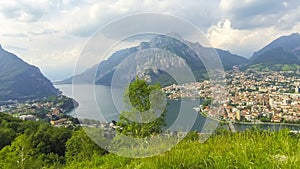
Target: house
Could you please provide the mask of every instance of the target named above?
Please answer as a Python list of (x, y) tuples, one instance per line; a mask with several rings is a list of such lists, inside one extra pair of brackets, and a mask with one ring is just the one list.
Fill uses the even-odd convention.
[(271, 122), (280, 123), (282, 121), (282, 117), (277, 116), (273, 116), (271, 120)]
[(32, 115), (22, 115), (18, 117), (23, 120), (27, 120), (36, 121), (37, 117), (36, 119), (36, 116)]
[(57, 108), (53, 108), (52, 111), (52, 115), (60, 116), (58, 115), (61, 113), (59, 108), (55, 107)]
[(66, 118), (61, 118), (63, 119), (56, 120), (52, 120), (49, 122), (53, 125), (56, 125), (65, 123), (67, 120)]

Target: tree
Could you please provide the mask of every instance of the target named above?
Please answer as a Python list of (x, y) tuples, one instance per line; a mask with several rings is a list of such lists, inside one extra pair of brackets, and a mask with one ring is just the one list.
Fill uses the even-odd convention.
[(130, 83), (124, 94), (124, 100), (126, 104), (130, 111), (123, 111), (120, 115), (120, 121), (116, 124), (119, 126), (118, 131), (125, 135), (136, 137), (145, 137), (150, 135), (159, 133), (162, 131), (162, 127), (166, 125), (165, 119), (166, 113), (166, 98), (159, 84), (152, 85), (148, 85), (145, 80), (142, 80), (136, 77), (136, 80)]
[(0, 150), (4, 147), (10, 144), (16, 136), (17, 133), (13, 130), (9, 128), (0, 128)]
[(48, 124), (41, 124), (36, 132), (29, 136), (33, 140), (32, 142), (35, 148), (37, 148), (40, 153), (48, 154), (50, 153), (54, 153), (60, 156), (64, 156), (65, 155), (66, 145), (65, 145), (67, 141), (72, 135), (72, 131), (68, 129), (64, 128), (56, 128)]
[(28, 168), (40, 168), (44, 165), (37, 160), (37, 156), (38, 152), (34, 148), (31, 140), (25, 134), (21, 134), (23, 135), (18, 136), (13, 143), (9, 146), (4, 147), (0, 152), (0, 168)]
[(103, 155), (107, 152), (103, 149), (92, 140), (91, 139), (81, 127), (81, 129), (74, 132), (72, 136), (66, 143), (66, 160), (68, 164), (70, 164), (74, 162), (87, 160), (91, 160), (94, 155), (100, 156), (98, 155)]

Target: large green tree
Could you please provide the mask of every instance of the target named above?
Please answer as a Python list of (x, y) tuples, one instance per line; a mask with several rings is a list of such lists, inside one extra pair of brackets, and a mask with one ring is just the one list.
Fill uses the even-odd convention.
[(152, 134), (156, 134), (161, 132), (163, 127), (166, 125), (165, 119), (166, 113), (166, 98), (159, 84), (151, 85), (147, 84), (146, 81), (138, 78), (136, 80), (130, 83), (124, 94), (124, 100), (127, 106), (128, 111), (123, 111), (120, 115), (120, 121), (116, 124), (119, 126), (118, 131), (125, 135), (136, 137), (144, 137), (148, 136)]
[(5, 168), (26, 169), (28, 168), (33, 169), (48, 168), (52, 165), (54, 168), (58, 168), (63, 165), (61, 165), (62, 157), (54, 153), (49, 153), (47, 154), (41, 153), (40, 149), (35, 146), (33, 140), (34, 142), (33, 138), (25, 134), (23, 134), (19, 136), (12, 142), (12, 144), (3, 148), (0, 152), (0, 168)]
[[(74, 163), (75, 162), (87, 160), (91, 160), (94, 155), (100, 156), (98, 155), (103, 155), (107, 152), (94, 142), (86, 132), (89, 131), (91, 131), (93, 129), (85, 131), (82, 127), (81, 129), (74, 132), (72, 136), (66, 143), (67, 150), (66, 153), (66, 159), (68, 164)], [(94, 134), (99, 134), (97, 133), (96, 133)]]

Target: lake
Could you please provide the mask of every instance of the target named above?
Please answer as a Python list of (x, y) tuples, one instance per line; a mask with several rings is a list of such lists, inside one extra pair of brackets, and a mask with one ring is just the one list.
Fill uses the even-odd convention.
[[(110, 122), (114, 120), (118, 121), (119, 117), (119, 112), (124, 111), (120, 108), (124, 107), (123, 103), (122, 103), (124, 90), (120, 89), (111, 93), (111, 88), (107, 86), (97, 85), (56, 85), (55, 87), (62, 91), (64, 95), (74, 98), (80, 105), (72, 112), (71, 111), (71, 115), (79, 118), (80, 119), (86, 118), (91, 119), (102, 121)], [(207, 119), (194, 110), (193, 107), (197, 107), (200, 103), (200, 100), (168, 100), (166, 121), (167, 123), (166, 130), (175, 131), (192, 131), (208, 131), (208, 125), (211, 130), (215, 128), (217, 124), (216, 122), (210, 119)], [(72, 93), (72, 88), (74, 89)]]
[[(80, 119), (86, 118), (90, 119), (94, 119), (100, 121), (110, 122), (114, 120), (118, 121), (119, 113), (126, 109), (123, 101), (123, 97), (124, 89), (119, 89), (113, 90), (108, 86), (96, 85), (56, 85), (55, 87), (62, 91), (64, 95), (68, 96), (75, 99), (80, 105), (72, 112), (71, 111), (71, 115)], [(198, 113), (193, 108), (198, 106), (202, 102), (199, 100), (168, 100), (167, 111), (167, 115), (166, 119), (167, 125), (165, 130), (176, 131), (188, 131), (211, 132), (218, 126), (217, 122), (213, 120), (205, 118)], [(289, 128), (292, 130), (300, 130), (300, 127), (286, 124), (260, 124), (256, 125), (265, 129), (276, 130), (284, 128)], [(246, 129), (255, 126), (252, 124), (235, 124), (236, 131), (242, 131)], [(222, 126), (227, 128), (227, 125)]]

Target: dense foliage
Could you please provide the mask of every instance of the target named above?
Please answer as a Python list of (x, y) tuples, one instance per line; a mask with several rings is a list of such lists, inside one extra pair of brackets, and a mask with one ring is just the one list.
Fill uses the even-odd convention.
[(129, 135), (135, 137), (145, 137), (155, 133), (160, 133), (162, 128), (162, 127), (166, 125), (165, 119), (166, 113), (166, 100), (164, 95), (161, 90), (160, 86), (158, 84), (154, 85), (148, 85), (145, 80), (142, 80), (138, 78), (131, 83), (126, 90), (124, 97), (125, 102), (130, 109), (127, 111), (123, 111), (120, 115), (120, 120), (117, 125), (120, 132), (125, 135)]
[(41, 168), (44, 166), (59, 166), (65, 163), (66, 142), (72, 135), (72, 131), (68, 129), (52, 127), (50, 124), (36, 122), (30, 121), (22, 121), (18, 119), (2, 113), (0, 113), (0, 134), (1, 138), (0, 143), (1, 148), (0, 155), (0, 168)]
[(299, 168), (300, 160), (300, 135), (291, 134), (288, 130), (282, 130), (278, 132), (264, 131), (254, 129), (243, 132), (236, 133), (232, 133), (223, 130), (219, 130), (209, 139), (204, 143), (200, 143), (197, 138), (199, 134), (191, 133), (183, 141), (166, 153), (156, 156), (146, 158), (136, 159), (127, 158), (108, 153), (95, 144), (86, 134), (82, 128), (74, 131), (68, 129), (53, 127), (47, 124), (27, 121), (21, 121), (8, 115), (0, 114), (0, 132), (1, 140), (0, 163), (0, 168), (54, 168), (65, 168), (69, 169), (82, 168), (182, 168)]

